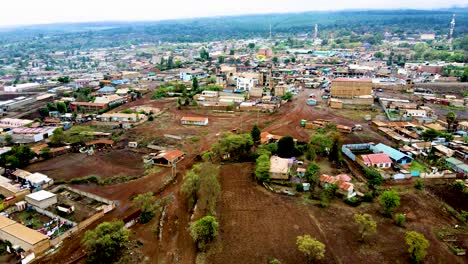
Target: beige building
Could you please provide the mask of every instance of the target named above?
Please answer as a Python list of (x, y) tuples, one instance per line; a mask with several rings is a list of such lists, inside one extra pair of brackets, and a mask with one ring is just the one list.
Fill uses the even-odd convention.
[(288, 180), (289, 178), (289, 174), (290, 162), (289, 164), (290, 159), (281, 158), (277, 156), (272, 156), (270, 159), (270, 178), (274, 180)]
[(0, 215), (0, 240), (5, 241), (9, 241), (13, 246), (17, 245), (21, 247), (24, 251), (32, 251), (37, 255), (43, 253), (50, 247), (50, 243), (49, 238), (45, 235), (39, 232), (22, 225), (10, 219)]
[(331, 91), (331, 96), (335, 98), (348, 98), (352, 99), (352, 98), (364, 96), (368, 96), (372, 95), (372, 79), (362, 79), (340, 78), (336, 79), (332, 80)]

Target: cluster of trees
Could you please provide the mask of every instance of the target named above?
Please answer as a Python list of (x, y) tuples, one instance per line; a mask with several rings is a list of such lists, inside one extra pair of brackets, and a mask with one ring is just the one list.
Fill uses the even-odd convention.
[(124, 223), (121, 221), (116, 221), (112, 222), (104, 222), (100, 224), (93, 230), (87, 230), (81, 242), (87, 250), (88, 260), (89, 263), (109, 263), (118, 260), (122, 254), (122, 251), (129, 241), (129, 237), (130, 231), (124, 227)]
[(50, 138), (50, 143), (53, 145), (61, 145), (66, 143), (73, 144), (84, 143), (93, 139), (94, 137), (91, 133), (95, 131), (91, 127), (87, 126), (74, 126), (65, 132), (62, 128), (58, 128), (54, 130), (53, 134)]
[(5, 153), (0, 156), (0, 162), (2, 165), (2, 167), (13, 168), (11, 169), (17, 168), (21, 168), (25, 167), (29, 164), (30, 160), (34, 158), (36, 155), (31, 149), (29, 146), (25, 145), (15, 145), (11, 150)]
[(217, 201), (221, 192), (221, 187), (218, 180), (219, 170), (218, 166), (207, 161), (204, 162), (196, 165), (185, 175), (181, 190), (185, 195), (188, 202), (188, 206), (191, 211), (196, 206), (198, 214), (197, 212), (196, 216), (202, 213), (203, 217), (189, 224), (189, 230), (192, 237), (197, 246), (198, 250), (205, 251), (209, 243), (216, 238), (218, 234), (219, 224), (215, 218)]
[(218, 180), (219, 170), (218, 166), (209, 162), (204, 162), (194, 165), (193, 167), (184, 177), (184, 181), (181, 190), (184, 193), (188, 203), (188, 207), (191, 211), (197, 204), (197, 210), (203, 214), (214, 215), (215, 213), (217, 201), (221, 192), (221, 187)]

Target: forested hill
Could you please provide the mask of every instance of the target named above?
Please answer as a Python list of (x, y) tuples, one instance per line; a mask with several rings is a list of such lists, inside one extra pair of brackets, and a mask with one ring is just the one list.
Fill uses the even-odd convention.
[(39, 38), (61, 36), (56, 39), (63, 39), (64, 34), (73, 43), (73, 39), (87, 38), (86, 42), (80, 41), (76, 45), (95, 46), (103, 46), (127, 44), (161, 40), (166, 41), (179, 41), (186, 42), (216, 40), (231, 38), (262, 37), (268, 37), (271, 24), (274, 36), (281, 36), (287, 34), (305, 33), (312, 32), (314, 25), (318, 23), (320, 35), (324, 36), (333, 31), (337, 36), (341, 34), (375, 32), (411, 33), (432, 32), (439, 34), (447, 34), (452, 14), (457, 14), (457, 22), (455, 30), (455, 38), (468, 34), (468, 9), (448, 9), (431, 11), (411, 10), (402, 10), (319, 12), (314, 12), (283, 14), (252, 15), (229, 17), (220, 17), (188, 19), (141, 22), (109, 22), (43, 25), (14, 28), (0, 28), (0, 45), (28, 39), (33, 40)]

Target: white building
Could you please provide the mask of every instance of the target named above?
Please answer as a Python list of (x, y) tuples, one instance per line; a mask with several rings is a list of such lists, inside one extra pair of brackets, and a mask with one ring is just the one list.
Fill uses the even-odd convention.
[(43, 190), (27, 195), (25, 200), (30, 204), (39, 208), (44, 209), (50, 206), (57, 204), (57, 195), (53, 193)]
[(19, 84), (11, 86), (5, 86), (4, 89), (5, 92), (11, 92), (15, 93), (16, 92), (23, 92), (23, 91), (35, 89), (40, 87), (40, 84), (38, 83), (26, 83), (24, 84)]
[(258, 85), (259, 82), (258, 79), (254, 78), (238, 77), (236, 81), (237, 82), (237, 86), (236, 84), (238, 90), (248, 91)]

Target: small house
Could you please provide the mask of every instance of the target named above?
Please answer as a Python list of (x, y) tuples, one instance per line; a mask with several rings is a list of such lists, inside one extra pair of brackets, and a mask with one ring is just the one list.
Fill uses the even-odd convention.
[(110, 95), (115, 94), (116, 90), (117, 89), (111, 86), (104, 86), (104, 87), (98, 90), (97, 93), (101, 95)]
[(57, 195), (53, 193), (43, 190), (37, 192), (26, 195), (26, 199), (25, 197), (26, 202), (34, 206), (44, 209), (50, 206), (57, 204)]
[(361, 157), (365, 166), (370, 167), (389, 168), (391, 167), (392, 161), (388, 155), (383, 153), (376, 153), (378, 154), (361, 155)]
[(156, 164), (166, 166), (172, 166), (184, 158), (185, 154), (182, 151), (178, 150), (164, 150), (159, 153), (159, 154), (152, 158), (154, 164)]
[(322, 174), (319, 179), (320, 183), (320, 184), (323, 188), (327, 188), (335, 183), (338, 188), (338, 192), (344, 195), (348, 198), (354, 197), (357, 194), (354, 190), (354, 186), (351, 182), (350, 183), (351, 179), (348, 175), (344, 174), (342, 174), (335, 176), (331, 176), (324, 174)]
[(273, 180), (288, 180), (289, 178), (289, 170), (292, 164), (291, 160), (289, 159), (281, 158), (277, 156), (272, 156), (270, 159), (270, 178)]

